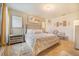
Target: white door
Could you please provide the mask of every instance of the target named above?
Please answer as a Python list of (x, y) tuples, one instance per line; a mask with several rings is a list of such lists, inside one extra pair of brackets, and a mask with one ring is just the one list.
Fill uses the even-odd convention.
[(76, 25), (75, 28), (75, 48), (79, 49), (79, 25)]
[(79, 20), (75, 20), (74, 22), (74, 26), (73, 30), (74, 28), (73, 32), (74, 34), (73, 33), (73, 37), (75, 44), (75, 48), (78, 49), (79, 49)]

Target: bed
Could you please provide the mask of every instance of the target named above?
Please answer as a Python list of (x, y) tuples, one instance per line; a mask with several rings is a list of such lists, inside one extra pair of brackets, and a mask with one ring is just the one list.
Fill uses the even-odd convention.
[[(47, 32), (46, 33), (39, 30), (28, 30), (28, 33), (26, 34), (26, 37), (27, 38), (26, 40), (28, 45), (29, 44), (30, 48), (32, 49), (32, 53), (33, 55), (38, 55), (41, 52), (48, 48), (56, 44), (59, 43), (60, 40), (59, 39), (57, 36), (51, 33), (47, 33)], [(30, 31), (31, 33), (29, 33)], [(30, 34), (31, 34), (31, 37)], [(29, 34), (28, 34), (29, 33)], [(28, 35), (27, 34), (28, 34)], [(28, 37), (28, 38), (27, 37)], [(30, 44), (29, 43), (30, 43)]]
[(10, 53), (8, 55), (18, 56), (16, 55), (21, 56), (19, 55), (24, 56), (33, 56), (37, 55), (42, 51), (58, 43), (59, 43), (59, 38), (53, 34), (43, 33), (44, 32), (40, 33), (34, 33), (33, 31), (29, 30), (27, 34), (25, 34), (25, 36), (26, 42), (13, 45), (11, 45), (7, 47), (8, 51), (6, 52)]
[(36, 40), (36, 41), (33, 51), (34, 49), (35, 55), (37, 55), (44, 50), (58, 43), (59, 43), (59, 38), (53, 34), (43, 33), (37, 33), (39, 34), (35, 34), (37, 39)]

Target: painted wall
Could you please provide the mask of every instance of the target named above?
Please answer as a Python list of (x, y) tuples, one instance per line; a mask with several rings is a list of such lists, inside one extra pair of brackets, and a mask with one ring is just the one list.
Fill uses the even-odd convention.
[[(24, 13), (20, 11), (9, 8), (10, 16), (10, 23), (11, 23), (12, 18), (11, 20), (12, 15), (17, 16), (21, 16), (23, 19), (23, 21), (24, 33), (26, 32), (26, 27), (29, 29), (42, 29), (42, 22), (42, 18), (40, 18), (41, 21), (39, 23), (29, 22), (29, 20), (27, 24), (28, 17), (27, 19), (27, 17), (31, 15)], [(16, 34), (19, 30), (19, 35), (21, 31), (20, 29), (12, 29), (15, 30)], [(11, 29), (11, 25), (10, 24), (10, 29)], [(10, 31), (11, 31), (12, 30), (10, 30)], [(23, 30), (22, 29), (22, 31), (23, 31)]]
[[(50, 20), (52, 21), (51, 24), (52, 29), (51, 27), (50, 30), (51, 32), (51, 28), (52, 30), (57, 29), (61, 32), (65, 32), (66, 36), (68, 36), (68, 37), (70, 41), (74, 41), (73, 36), (73, 21), (75, 20), (79, 20), (79, 12), (74, 12), (76, 13), (65, 14), (67, 15), (61, 16)], [(62, 26), (56, 27), (55, 24), (57, 21), (62, 22), (64, 20), (68, 21), (68, 26), (64, 27)], [(49, 28), (49, 27), (48, 26), (48, 28)]]

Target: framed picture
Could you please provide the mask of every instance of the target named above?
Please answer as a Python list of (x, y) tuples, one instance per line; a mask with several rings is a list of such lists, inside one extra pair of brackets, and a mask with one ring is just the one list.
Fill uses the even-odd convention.
[(36, 23), (40, 23), (42, 20), (43, 19), (37, 16), (28, 16), (28, 22)]

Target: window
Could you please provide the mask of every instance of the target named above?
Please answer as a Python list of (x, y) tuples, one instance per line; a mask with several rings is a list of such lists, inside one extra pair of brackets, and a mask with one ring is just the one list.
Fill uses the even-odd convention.
[(22, 17), (16, 16), (12, 16), (12, 28), (19, 28), (17, 27), (22, 28)]

